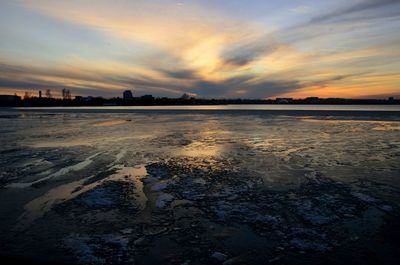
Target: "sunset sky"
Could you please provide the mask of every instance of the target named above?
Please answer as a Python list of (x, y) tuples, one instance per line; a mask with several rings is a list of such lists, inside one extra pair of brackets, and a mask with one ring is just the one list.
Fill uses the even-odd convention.
[(317, 96), (322, 97), (371, 98), (400, 97), (400, 0), (282, 0), (278, 1), (254, 0), (116, 0), (83, 0), (53, 1), (47, 0), (17, 1), (0, 0), (0, 94), (10, 94), (49, 89), (57, 96), (62, 88), (69, 88), (73, 95), (88, 95), (110, 97), (121, 96), (123, 90), (131, 89), (134, 95), (152, 94), (158, 96), (178, 97), (184, 93), (192, 93), (198, 97), (215, 98), (256, 98)]

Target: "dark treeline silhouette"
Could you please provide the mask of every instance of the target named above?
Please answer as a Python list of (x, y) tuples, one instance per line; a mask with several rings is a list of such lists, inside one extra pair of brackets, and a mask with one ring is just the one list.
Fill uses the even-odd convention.
[(400, 104), (400, 99), (395, 99), (391, 97), (387, 99), (355, 99), (333, 98), (326, 98), (310, 97), (303, 99), (284, 98), (268, 99), (200, 99), (191, 97), (186, 94), (178, 98), (154, 97), (151, 95), (146, 95), (138, 97), (133, 97), (130, 93), (124, 92), (124, 98), (117, 97), (108, 99), (101, 97), (89, 97), (76, 96), (73, 100), (68, 90), (63, 96), (63, 98), (41, 97), (41, 92), (38, 97), (32, 97), (26, 96), (22, 98), (18, 96), (6, 95), (0, 95), (0, 106), (5, 107), (40, 107), (63, 106), (139, 106), (162, 105), (215, 105), (238, 104), (338, 104), (342, 105), (361, 104)]

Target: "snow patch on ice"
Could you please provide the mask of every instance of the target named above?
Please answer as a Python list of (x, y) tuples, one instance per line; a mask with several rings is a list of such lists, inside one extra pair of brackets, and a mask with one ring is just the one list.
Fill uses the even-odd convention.
[(83, 161), (74, 165), (63, 168), (47, 177), (51, 178), (54, 177), (59, 177), (67, 174), (74, 171), (79, 171), (85, 168), (90, 165), (93, 161), (92, 159), (99, 155), (101, 153), (97, 153), (87, 158)]
[(99, 152), (87, 158), (83, 161), (74, 165), (62, 168), (56, 172), (45, 177), (32, 182), (26, 183), (11, 183), (5, 187), (12, 188), (26, 188), (38, 183), (42, 182), (55, 177), (60, 177), (65, 175), (71, 172), (79, 171), (82, 170), (91, 164), (94, 161), (92, 159), (100, 154), (102, 152)]

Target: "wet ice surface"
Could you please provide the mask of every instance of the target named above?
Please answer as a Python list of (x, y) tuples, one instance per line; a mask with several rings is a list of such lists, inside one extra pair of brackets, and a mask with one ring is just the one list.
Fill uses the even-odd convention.
[(380, 114), (373, 117), (329, 116), (300, 116), (225, 112), (221, 113), (194, 113), (62, 113), (8, 112), (0, 117), (0, 226), (0, 254), (57, 262), (87, 264), (309, 264), (319, 263), (395, 264), (399, 258), (400, 154), (400, 117)]

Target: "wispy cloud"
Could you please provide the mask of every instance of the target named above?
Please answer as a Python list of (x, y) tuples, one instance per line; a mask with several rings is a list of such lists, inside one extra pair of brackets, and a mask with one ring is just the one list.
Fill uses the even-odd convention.
[(301, 6), (297, 6), (291, 9), (291, 11), (296, 13), (305, 14), (311, 13), (311, 12), (315, 10), (311, 7), (306, 5), (299, 5)]
[[(0, 45), (0, 89), (11, 90), (69, 87), (75, 94), (94, 93), (106, 95), (118, 95), (122, 89), (133, 89), (135, 93), (151, 93), (162, 96), (177, 96), (185, 92), (207, 97), (239, 97), (308, 96), (347, 96), (352, 97), (376, 95), (376, 89), (383, 89), (385, 94), (398, 91), (400, 66), (398, 62), (400, 37), (396, 32), (396, 25), (400, 27), (400, 14), (399, 1), (389, 0), (364, 0), (339, 6), (330, 5), (329, 10), (317, 11), (304, 4), (286, 7), (289, 13), (300, 13), (307, 19), (289, 28), (281, 28), (277, 25), (268, 25), (262, 20), (253, 20), (236, 15), (231, 16), (222, 10), (211, 10), (197, 2), (188, 1), (181, 5), (160, 1), (97, 1), (95, 6), (92, 1), (22, 1), (15, 7), (39, 16), (35, 21), (45, 18), (67, 26), (69, 34), (90, 32), (84, 42), (76, 41), (63, 44), (57, 56), (50, 57), (44, 51), (42, 61), (39, 54), (30, 51), (29, 42), (39, 43), (54, 50), (61, 44), (46, 36), (39, 39), (33, 34), (20, 37), (28, 40), (28, 45), (22, 45), (22, 41), (16, 42), (16, 52), (10, 53), (10, 46)], [(0, 29), (0, 34), (13, 37), (21, 29), (12, 27), (7, 20)], [(257, 8), (256, 2), (246, 8)], [(274, 11), (266, 10), (266, 16)], [(58, 30), (49, 26), (49, 30)]]
[(355, 4), (348, 6), (343, 7), (333, 11), (318, 16), (311, 19), (311, 23), (334, 21), (338, 22), (339, 21), (348, 20), (350, 16), (355, 16), (351, 19), (357, 20), (361, 20), (379, 18), (387, 18), (390, 16), (400, 16), (400, 2), (397, 0), (364, 0)]

